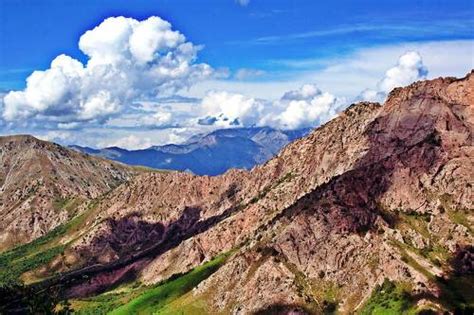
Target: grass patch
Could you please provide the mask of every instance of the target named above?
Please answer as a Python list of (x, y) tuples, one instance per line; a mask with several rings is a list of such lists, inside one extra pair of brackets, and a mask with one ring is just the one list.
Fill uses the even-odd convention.
[(175, 170), (159, 169), (146, 166), (138, 165), (128, 165), (126, 166), (130, 167), (138, 172), (153, 173), (168, 173), (175, 172)]
[[(129, 301), (125, 300), (124, 302), (124, 298), (126, 298), (127, 293), (106, 293), (89, 299), (83, 300), (78, 300), (70, 301), (75, 314), (82, 315), (102, 314), (106, 314), (119, 307), (123, 304)], [(129, 298), (133, 298), (132, 294)]]
[(385, 279), (382, 285), (377, 285), (372, 293), (372, 295), (359, 312), (360, 315), (394, 315), (408, 313), (414, 308), (414, 301), (411, 299), (410, 294), (406, 288), (400, 284), (396, 284), (386, 279)]
[(191, 292), (188, 293), (169, 304), (168, 304), (163, 308), (157, 311), (155, 314), (164, 315), (201, 315), (212, 314), (208, 309), (208, 304), (206, 300), (201, 298), (195, 298)]
[(61, 210), (71, 201), (73, 201), (73, 199), (67, 197), (63, 198), (64, 197), (57, 197), (53, 202), (53, 208), (57, 211)]
[(23, 273), (34, 269), (48, 263), (57, 255), (63, 252), (65, 247), (64, 245), (60, 245), (48, 248), (44, 247), (57, 238), (65, 234), (67, 230), (68, 225), (60, 225), (45, 235), (29, 243), (22, 245), (0, 254), (0, 286), (3, 287), (21, 283), (19, 278)]
[(20, 258), (13, 255), (9, 257), (17, 257), (12, 260), (5, 260), (4, 257), (0, 257), (0, 287), (6, 287), (21, 283), (20, 279), (19, 279), (22, 274), (26, 272), (37, 268), (48, 263), (55, 257), (60, 254), (64, 251), (65, 246), (57, 246), (35, 254)]
[(340, 291), (338, 286), (334, 283), (320, 279), (309, 279), (303, 272), (298, 269), (296, 265), (284, 260), (283, 263), (288, 270), (292, 272), (295, 277), (295, 282), (297, 289), (297, 293), (300, 298), (304, 298), (306, 301), (305, 307), (312, 313), (321, 314), (336, 314), (338, 305), (340, 298)]
[(60, 198), (56, 198), (53, 202), (53, 209), (57, 212), (64, 210), (68, 212), (68, 214), (73, 214), (73, 211), (84, 201), (79, 198), (59, 197)]
[(450, 219), (451, 220), (455, 223), (459, 225), (461, 225), (467, 228), (467, 229), (471, 235), (474, 234), (473, 231), (472, 227), (469, 220), (467, 216), (467, 213), (461, 209), (457, 209), (459, 210), (448, 210), (447, 212)]
[(156, 285), (148, 289), (142, 294), (128, 303), (116, 309), (109, 314), (116, 314), (114, 315), (125, 314), (150, 314), (163, 308), (167, 305), (190, 291), (217, 270), (225, 261), (230, 254), (229, 252), (218, 256), (212, 260), (202, 265), (195, 268), (186, 274), (174, 276), (162, 283)]
[(408, 212), (404, 212), (400, 211), (399, 210), (398, 215), (401, 221), (405, 222), (413, 229), (424, 237), (430, 239), (431, 237), (430, 233), (428, 229), (428, 224), (430, 219), (430, 215), (426, 214), (418, 213), (414, 211)]
[(57, 238), (65, 234), (67, 230), (67, 225), (60, 225), (45, 235), (29, 243), (22, 245), (0, 254), (0, 266), (2, 269), (13, 262), (34, 254), (41, 251), (41, 248)]
[(439, 302), (445, 308), (456, 312), (460, 312), (463, 314), (474, 309), (474, 283), (474, 275), (466, 275), (460, 276), (452, 275), (446, 279), (441, 278), (434, 275), (422, 266), (406, 252), (403, 244), (393, 240), (392, 244), (398, 247), (402, 256), (403, 261), (412, 267), (438, 286), (441, 292), (439, 298), (434, 299), (435, 302)]
[(448, 265), (448, 260), (450, 256), (448, 250), (438, 244), (434, 244), (421, 249), (416, 249), (416, 252), (420, 254), (422, 256), (428, 259), (433, 265), (437, 267), (442, 268)]
[(471, 235), (473, 234), (472, 224), (467, 216), (470, 210), (466, 209), (455, 209), (452, 205), (454, 204), (452, 195), (447, 194), (442, 194), (439, 199), (441, 203), (444, 210), (447, 211), (448, 216), (452, 222), (466, 227)]
[(141, 286), (140, 282), (133, 282), (131, 283), (124, 284), (111, 291), (106, 292), (99, 295), (73, 300), (70, 301), (71, 305), (74, 310), (74, 314), (82, 315), (101, 314), (106, 314), (123, 305), (129, 302), (144, 292), (147, 288)]
[[(450, 256), (448, 250), (439, 244), (437, 235), (431, 234), (428, 228), (428, 224), (430, 221), (430, 214), (424, 213), (419, 213), (415, 211), (404, 211), (398, 210), (393, 212), (396, 217), (396, 227), (403, 233), (405, 244), (400, 243), (396, 244), (399, 248), (402, 247), (415, 253), (429, 260), (434, 265), (441, 268), (447, 266), (447, 262)], [(422, 248), (415, 247), (412, 239), (406, 235), (408, 233), (407, 228), (413, 230), (423, 237), (423, 238), (429, 242)]]
[[(37, 268), (50, 262), (56, 255), (63, 253), (67, 244), (60, 244), (61, 238), (72, 231), (78, 229), (86, 219), (88, 211), (61, 225), (52, 230), (48, 233), (26, 244), (21, 245), (0, 254), (0, 286), (6, 286), (14, 284), (21, 283), (20, 276), (26, 272)], [(94, 207), (92, 206), (90, 210)]]
[(398, 248), (402, 257), (402, 261), (409, 265), (422, 274), (428, 279), (434, 281), (436, 280), (435, 276), (425, 268), (419, 264), (416, 260), (409, 255), (406, 250), (407, 250), (406, 245), (399, 242), (395, 240), (392, 240), (391, 243)]
[(340, 287), (336, 283), (320, 278), (324, 276), (322, 272), (318, 278), (313, 278), (306, 280), (308, 285), (308, 294), (315, 301), (307, 303), (307, 307), (314, 312), (320, 314), (336, 314), (339, 303), (341, 299), (341, 294)]

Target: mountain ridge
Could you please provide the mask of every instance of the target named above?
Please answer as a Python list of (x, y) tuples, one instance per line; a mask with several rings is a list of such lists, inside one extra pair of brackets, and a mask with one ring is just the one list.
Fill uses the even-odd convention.
[[(435, 312), (469, 312), (474, 305), (472, 296), (474, 251), (472, 247), (474, 144), (474, 71), (462, 79), (442, 78), (420, 82), (392, 91), (384, 105), (373, 103), (355, 103), (335, 118), (304, 137), (289, 144), (273, 158), (249, 171), (232, 169), (219, 176), (199, 176), (178, 172), (144, 172), (130, 179), (98, 200), (80, 231), (60, 256), (22, 276), (37, 284), (31, 286), (42, 290), (58, 285), (77, 309), (93, 309), (104, 295), (99, 294), (124, 284), (129, 300), (119, 302), (123, 295), (110, 295), (109, 311), (119, 307), (168, 312), (191, 311), (202, 313), (257, 313), (298, 314), (331, 312), (336, 309), (342, 313), (370, 313), (371, 308), (398, 313), (428, 310)], [(172, 300), (164, 300), (157, 289), (185, 279), (196, 270), (216, 261), (222, 255), (226, 256), (220, 267)], [(139, 304), (147, 295), (166, 304)]]
[(98, 149), (76, 146), (69, 146), (72, 148), (93, 155), (104, 157), (131, 165), (140, 165), (160, 169), (184, 171), (189, 171), (198, 175), (219, 175), (231, 168), (238, 168), (249, 169), (270, 159), (285, 145), (294, 140), (303, 136), (309, 132), (308, 128), (291, 131), (278, 130), (268, 127), (253, 127), (249, 128), (241, 128), (221, 129), (205, 134), (194, 135), (182, 144), (169, 144), (161, 146), (153, 146), (149, 148), (137, 150), (129, 150), (116, 147), (109, 147), (102, 149)]

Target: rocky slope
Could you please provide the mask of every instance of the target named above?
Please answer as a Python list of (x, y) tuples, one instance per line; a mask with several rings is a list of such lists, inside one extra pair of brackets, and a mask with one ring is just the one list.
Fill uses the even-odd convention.
[[(106, 298), (108, 311), (124, 304), (118, 311), (160, 310), (165, 313), (185, 312), (202, 314), (321, 313), (337, 310), (342, 313), (370, 313), (374, 310), (396, 312), (429, 309), (436, 311), (468, 311), (473, 305), (474, 250), (473, 245), (474, 117), (474, 72), (462, 79), (446, 78), (420, 82), (393, 90), (385, 104), (361, 103), (353, 105), (336, 118), (305, 137), (288, 145), (274, 158), (250, 171), (232, 170), (217, 177), (197, 176), (184, 173), (144, 173), (123, 184), (99, 200), (90, 211), (87, 222), (72, 238), (66, 235), (70, 241), (62, 253), (41, 266), (22, 275), (22, 279), (34, 281), (47, 277), (51, 278), (33, 285), (32, 290), (61, 287), (65, 297), (69, 297), (77, 309), (97, 309)], [(217, 260), (222, 266), (189, 287), (196, 289), (165, 297), (158, 295), (166, 286), (185, 282)], [(95, 299), (90, 297), (124, 284), (123, 289)]]
[(127, 180), (131, 178), (132, 170), (124, 166), (101, 159), (90, 157), (62, 147), (58, 145), (39, 140), (32, 136), (14, 136), (0, 137), (0, 250), (29, 241), (45, 234), (57, 226), (75, 216), (84, 202), (96, 198)]

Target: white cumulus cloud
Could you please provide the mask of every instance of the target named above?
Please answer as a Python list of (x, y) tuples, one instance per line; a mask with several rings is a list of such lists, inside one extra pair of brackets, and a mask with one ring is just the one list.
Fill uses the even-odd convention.
[(346, 102), (344, 98), (339, 98), (327, 92), (323, 92), (314, 84), (305, 84), (298, 89), (287, 92), (278, 100), (272, 102), (245, 96), (241, 94), (222, 91), (214, 91), (207, 94), (203, 99), (200, 105), (202, 114), (199, 122), (204, 125), (212, 125), (223, 127), (243, 126), (247, 127), (252, 126), (264, 126), (269, 125), (277, 128), (286, 129), (295, 129), (307, 127), (313, 127), (326, 122), (337, 115), (338, 112), (343, 109)]
[(322, 124), (335, 117), (340, 110), (342, 110), (347, 101), (343, 98), (338, 98), (330, 93), (321, 91), (315, 84), (305, 84), (298, 89), (286, 92), (278, 103), (274, 106), (282, 109), (280, 113), (266, 117), (262, 122), (263, 124), (267, 123), (283, 129), (294, 129), (306, 127), (313, 127)]
[(25, 90), (9, 92), (4, 98), (3, 118), (8, 122), (27, 118), (39, 118), (63, 123), (106, 120), (111, 116), (121, 112), (129, 103), (138, 98), (158, 97), (169, 94), (190, 86), (195, 82), (211, 76), (213, 71), (209, 65), (195, 62), (199, 48), (186, 40), (184, 35), (172, 29), (171, 24), (155, 15), (145, 20), (139, 21), (132, 18), (118, 17), (108, 18), (95, 28), (84, 33), (79, 39), (79, 47), (89, 58), (86, 65), (66, 55), (60, 55), (53, 60), (49, 69), (42, 71), (35, 71), (28, 77)]
[(200, 105), (202, 116), (199, 121), (203, 124), (211, 124), (222, 127), (239, 126), (251, 126), (257, 124), (264, 109), (264, 102), (256, 99), (239, 94), (222, 91), (211, 91), (203, 98)]
[(426, 79), (428, 71), (423, 62), (422, 57), (417, 51), (408, 51), (399, 57), (397, 65), (387, 70), (383, 79), (377, 84), (377, 88), (375, 90), (371, 89), (366, 89), (357, 97), (362, 100), (373, 101), (383, 101), (391, 90), (397, 87), (402, 87), (419, 80)]

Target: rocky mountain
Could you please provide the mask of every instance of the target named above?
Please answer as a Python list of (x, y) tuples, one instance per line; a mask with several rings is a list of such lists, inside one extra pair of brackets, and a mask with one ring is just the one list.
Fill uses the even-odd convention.
[[(474, 71), (463, 79), (443, 78), (419, 82), (392, 91), (384, 105), (373, 103), (355, 103), (336, 118), (288, 145), (273, 158), (250, 171), (234, 169), (216, 177), (200, 176), (178, 172), (144, 172), (97, 199), (62, 228), (31, 243), (0, 254), (0, 265), (11, 272), (0, 274), (0, 279), (5, 283), (0, 300), (4, 310), (22, 311), (51, 306), (65, 299), (56, 309), (73, 309), (80, 313), (145, 314), (317, 314), (338, 312), (344, 314), (452, 313), (471, 314), (474, 306), (473, 190), (474, 180)], [(41, 304), (30, 296), (41, 297)]]
[(70, 146), (75, 150), (92, 155), (98, 156), (132, 165), (140, 165), (160, 169), (188, 171), (198, 175), (216, 175), (221, 174), (231, 168), (250, 169), (256, 165), (263, 163), (274, 156), (286, 144), (307, 134), (310, 129), (303, 129), (291, 131), (278, 130), (268, 127), (257, 127), (253, 128), (237, 128), (216, 130), (208, 134), (201, 134), (192, 137), (182, 145), (173, 144), (161, 146), (154, 146), (147, 149), (137, 150), (127, 150), (116, 147), (112, 147), (101, 149), (96, 149), (78, 146)]
[(5, 249), (9, 247), (30, 241), (45, 234), (76, 215), (79, 207), (85, 202), (96, 198), (127, 180), (131, 178), (132, 172), (128, 167), (102, 159), (90, 157), (65, 148), (55, 144), (39, 140), (32, 136), (14, 136), (0, 137), (0, 249)]

